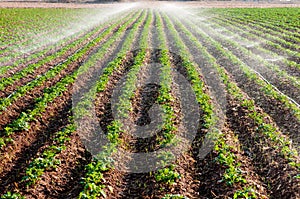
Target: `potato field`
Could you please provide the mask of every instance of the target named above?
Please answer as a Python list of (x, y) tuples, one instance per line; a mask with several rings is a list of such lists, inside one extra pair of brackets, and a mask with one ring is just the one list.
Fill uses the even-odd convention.
[(300, 51), (300, 7), (262, 8), (201, 8), (197, 6), (178, 6), (174, 3), (132, 3), (110, 4), (95, 8), (0, 8), (0, 199), (35, 198), (65, 199), (70, 198), (91, 199), (98, 198), (151, 199), (241, 199), (293, 199), (300, 198)]

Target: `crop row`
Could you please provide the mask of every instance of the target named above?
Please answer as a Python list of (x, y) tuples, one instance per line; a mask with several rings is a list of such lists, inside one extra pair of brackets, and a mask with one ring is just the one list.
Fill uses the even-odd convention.
[[(182, 21), (176, 23), (180, 28), (189, 38), (196, 45), (199, 52), (204, 55), (203, 57), (208, 60), (208, 61), (213, 67), (217, 69), (219, 73), (222, 80), (226, 86), (227, 91), (233, 96), (245, 107), (250, 110), (249, 117), (254, 120), (255, 123), (261, 127), (257, 129), (257, 133), (260, 133), (267, 137), (274, 144), (269, 144), (273, 147), (273, 150), (277, 150), (280, 145), (281, 155), (289, 161), (291, 166), (294, 167), (299, 168), (299, 164), (297, 161), (297, 154), (296, 150), (291, 147), (289, 139), (281, 134), (279, 130), (271, 124), (266, 123), (263, 118), (266, 118), (266, 114), (262, 114), (256, 110), (255, 106), (253, 101), (243, 98), (243, 94), (236, 84), (231, 82), (224, 69), (218, 64), (214, 56), (208, 53), (205, 47), (199, 41), (199, 36), (196, 37), (183, 26)], [(223, 51), (224, 55), (230, 53), (222, 49), (219, 44), (212, 40), (212, 38), (206, 35), (198, 29), (195, 30), (198, 32), (202, 39), (207, 40), (210, 45), (219, 45), (218, 50)], [(232, 158), (236, 155), (228, 153), (230, 154), (218, 156), (220, 161), (226, 160), (230, 162), (240, 165)], [(222, 144), (215, 148), (218, 152), (223, 151), (230, 151), (231, 146), (227, 146)], [(232, 173), (228, 175), (235, 166), (231, 167), (226, 171), (225, 176), (231, 176), (233, 177)], [(236, 192), (235, 195), (243, 193), (243, 190), (251, 190), (245, 187), (241, 190)], [(240, 178), (241, 182), (245, 182), (245, 178)], [(223, 150), (219, 148), (221, 145), (224, 149)], [(236, 171), (240, 170), (237, 167)], [(238, 177), (233, 179), (239, 179)], [(216, 142), (219, 144), (221, 142)], [(227, 165), (231, 164), (225, 163)], [(194, 27), (194, 24), (191, 26)], [(293, 177), (297, 177), (297, 175)], [(264, 138), (261, 139), (264, 140)]]
[[(224, 16), (234, 19), (239, 20), (244, 23), (253, 23), (254, 27), (258, 26), (259, 28), (268, 32), (272, 34), (279, 35), (278, 31), (282, 33), (293, 38), (300, 38), (297, 34), (297, 30), (299, 30), (299, 26), (297, 18), (297, 8), (293, 9), (288, 9), (282, 8), (277, 9), (252, 9), (251, 11), (248, 9), (243, 9), (238, 11), (238, 9), (234, 9), (228, 10), (224, 12)], [(272, 16), (277, 15), (276, 18)], [(251, 24), (248, 25), (252, 26)]]
[[(233, 63), (240, 67), (240, 69), (244, 72), (247, 77), (253, 80), (259, 85), (260, 85), (261, 89), (265, 94), (282, 102), (286, 107), (290, 109), (292, 114), (294, 114), (299, 120), (299, 107), (292, 102), (288, 97), (284, 95), (279, 91), (274, 88), (274, 86), (265, 81), (266, 80), (261, 78), (263, 77), (250, 67), (240, 60), (240, 58), (235, 55), (230, 51), (227, 50), (223, 48), (222, 43), (219, 43), (212, 39), (211, 34), (207, 33), (205, 33), (205, 31), (198, 29), (199, 30), (197, 33), (198, 35), (207, 39), (210, 43), (216, 47), (216, 49), (226, 57)], [(193, 26), (195, 24), (189, 23)]]
[[(27, 39), (23, 39), (13, 45), (5, 47), (3, 46), (1, 51), (0, 61), (1, 65), (13, 64), (10, 62), (14, 61), (14, 62), (18, 61), (18, 63), (12, 63), (15, 65), (22, 63), (30, 57), (36, 57), (43, 56), (42, 52), (46, 52), (50, 49), (56, 49), (66, 44), (64, 43), (72, 38), (73, 38), (90, 31), (95, 27), (107, 20), (104, 16), (102, 21), (97, 20), (97, 16), (99, 16), (99, 11), (90, 11), (88, 12), (84, 9), (76, 11), (69, 10), (65, 14), (67, 20), (58, 20), (64, 17), (59, 9), (54, 9), (53, 12), (58, 12), (56, 18), (48, 19), (52, 22), (46, 25), (47, 29), (37, 34), (32, 34), (31, 40), (27, 33), (23, 36)], [(37, 19), (33, 17), (31, 20), (31, 24), (38, 24), (41, 20)], [(21, 14), (23, 10), (18, 10), (17, 14)], [(57, 25), (48, 26), (53, 23)], [(104, 8), (100, 13), (105, 12)], [(89, 22), (85, 21), (89, 18)], [(15, 33), (15, 35), (19, 35), (19, 33)], [(30, 14), (35, 15), (34, 12)], [(35, 20), (38, 23), (34, 23)], [(57, 45), (53, 45), (54, 42)], [(26, 17), (30, 16), (27, 12), (28, 16)], [(67, 15), (68, 12), (70, 16)], [(41, 24), (40, 28), (43, 26)]]
[[(225, 22), (219, 19), (214, 19), (210, 21), (219, 26), (226, 27), (226, 30), (224, 27), (224, 31), (230, 31), (231, 35), (229, 38), (236, 38), (241, 41), (246, 43), (248, 47), (249, 45), (249, 48), (253, 46), (263, 54), (271, 55), (275, 61), (278, 59), (282, 61), (284, 63), (291, 67), (295, 67), (299, 69), (300, 68), (300, 64), (298, 64), (294, 61), (291, 60), (287, 58), (281, 57), (287, 54), (293, 55), (296, 54), (292, 52), (283, 47), (278, 44), (276, 44), (273, 42), (260, 37), (258, 34), (254, 34), (250, 33), (247, 29), (242, 26), (239, 26), (239, 24), (235, 24), (233, 25), (230, 23)], [(262, 47), (261, 47), (259, 43), (255, 43), (255, 42), (259, 42), (258, 41), (263, 44), (267, 44), (276, 48), (277, 50), (274, 52), (273, 50)], [(239, 34), (239, 35), (232, 33), (236, 33), (238, 30)], [(272, 60), (272, 58), (269, 59)]]
[[(58, 75), (62, 70), (66, 68), (72, 63), (77, 60), (81, 58), (81, 56), (97, 45), (97, 43), (105, 38), (115, 29), (119, 26), (119, 23), (115, 23), (115, 25), (113, 25), (108, 28), (107, 28), (93, 40), (88, 43), (80, 48), (81, 49), (77, 49), (75, 53), (70, 56), (65, 60), (57, 65), (51, 68), (45, 73), (39, 76), (25, 85), (15, 88), (16, 90), (7, 97), (6, 98), (2, 98), (0, 102), (1, 108), (0, 106), (0, 111), (3, 111), (15, 101), (36, 87), (41, 85), (46, 81)], [(99, 32), (98, 28), (96, 30), (91, 32), (91, 33), (86, 35), (86, 37), (81, 38), (68, 47), (71, 48), (78, 45), (87, 38), (88, 38), (95, 33)], [(20, 76), (21, 78), (24, 73), (21, 73)], [(101, 31), (104, 28), (100, 28)], [(4, 80), (3, 83), (5, 82)]]
[[(78, 75), (78, 71), (70, 75), (63, 78), (57, 83), (52, 87), (48, 88), (44, 90), (44, 96), (39, 98), (35, 100), (36, 102), (35, 108), (27, 113), (24, 112), (20, 114), (20, 117), (11, 123), (6, 126), (1, 134), (1, 148), (6, 144), (5, 140), (13, 141), (8, 138), (4, 138), (10, 135), (17, 131), (25, 130), (30, 128), (29, 123), (31, 121), (37, 116), (44, 111), (47, 106), (47, 104), (51, 102), (54, 98), (58, 96), (67, 88), (69, 84), (73, 83), (75, 79)], [(109, 30), (108, 30), (98, 37), (95, 41), (91, 42), (86, 46), (79, 51), (69, 60), (62, 65), (59, 65), (65, 67), (72, 62), (81, 57), (85, 54), (90, 47), (96, 45), (103, 39), (106, 34), (109, 34)], [(112, 25), (111, 29), (115, 28)], [(111, 38), (109, 41), (113, 41)], [(122, 26), (129, 24), (127, 23)], [(105, 47), (107, 45), (102, 45)], [(52, 73), (48, 73), (51, 75)], [(117, 25), (114, 26), (117, 27)], [(18, 97), (18, 95), (15, 96)]]
[[(96, 36), (100, 33), (104, 31), (107, 27), (104, 27), (108, 24), (104, 24), (104, 25), (97, 28), (82, 37), (67, 45), (63, 47), (58, 51), (52, 54), (44, 57), (44, 55), (39, 53), (39, 56), (43, 56), (44, 58), (35, 63), (30, 64), (25, 68), (15, 73), (11, 76), (6, 78), (2, 78), (1, 80), (1, 84), (0, 89), (3, 90), (6, 86), (11, 85), (16, 81), (29, 74), (32, 73), (39, 68), (47, 63), (57, 59), (57, 57), (59, 57), (65, 55), (70, 49), (74, 49), (78, 51), (81, 49), (76, 48), (82, 43), (86, 43), (85, 39), (86, 40), (92, 36)], [(46, 51), (42, 51), (42, 53), (44, 53), (48, 51)], [(11, 66), (6, 67), (11, 69)], [(114, 30), (110, 28), (109, 28), (109, 30)], [(105, 33), (108, 34), (106, 30)], [(69, 56), (69, 58), (71, 57), (73, 56)], [(19, 63), (18, 63), (16, 64), (21, 64)], [(63, 63), (58, 64), (59, 65)]]
[[(215, 32), (210, 27), (206, 27), (209, 32), (210, 36), (221, 42), (223, 46), (231, 51), (242, 60), (254, 69), (263, 75), (265, 79), (280, 88), (281, 82), (285, 82), (281, 89), (289, 85), (290, 85), (300, 90), (300, 79), (296, 76), (288, 74), (282, 67), (274, 63), (270, 63), (266, 61), (264, 57), (258, 54), (253, 53), (246, 48), (239, 44), (240, 43), (227, 38)], [(286, 90), (281, 91), (291, 98), (296, 98), (296, 102), (298, 97)], [(245, 42), (250, 45), (250, 42), (246, 40)]]
[[(159, 144), (164, 147), (169, 146), (176, 145), (175, 134), (173, 134), (179, 131), (174, 123), (175, 116), (174, 109), (171, 104), (172, 100), (174, 103), (174, 98), (171, 93), (172, 85), (172, 73), (170, 56), (166, 37), (163, 26), (161, 17), (157, 16), (156, 24), (160, 46), (159, 47), (161, 50), (159, 57), (159, 61), (161, 65), (160, 80), (160, 84), (159, 95), (157, 100), (159, 104), (161, 104), (162, 111), (164, 114), (163, 118), (162, 133), (163, 138)], [(176, 179), (180, 178), (179, 173), (175, 169), (175, 165), (171, 164), (169, 165), (161, 165), (165, 168), (158, 169), (155, 174), (155, 178), (157, 182), (161, 182), (171, 184), (175, 183)], [(155, 14), (158, 15), (158, 13)]]
[[(276, 40), (280, 40), (280, 37), (273, 36), (267, 33), (263, 33), (262, 31), (256, 30), (250, 27), (248, 27), (245, 25), (240, 24), (239, 22), (236, 22), (229, 20), (224, 21), (228, 23), (242, 28), (253, 34), (259, 35), (261, 37), (267, 39), (266, 44), (274, 49), (278, 52), (280, 52), (283, 56), (286, 55), (287, 55), (293, 58), (294, 56), (296, 59), (300, 57), (298, 50), (297, 52), (298, 46), (295, 44), (292, 43), (297, 43), (297, 41), (293, 41), (289, 42), (290, 41), (285, 41), (281, 40), (281, 42), (277, 43), (276, 44)], [(289, 48), (287, 47), (292, 45), (296, 45), (295, 47)], [(223, 21), (225, 20), (223, 19), (222, 19)]]
[[(61, 24), (61, 28), (57, 29), (57, 21), (51, 20), (51, 18), (46, 19), (45, 12), (43, 16), (48, 23), (40, 23), (44, 21), (39, 19), (40, 15), (44, 12), (41, 12), (36, 15), (33, 13), (31, 13), (31, 19), (29, 13), (25, 11), (24, 15), (26, 19), (19, 19), (15, 16), (19, 15), (23, 12), (20, 10), (15, 13), (10, 13), (16, 11), (11, 11), (7, 9), (3, 9), (2, 15), (7, 12), (11, 14), (9, 16), (9, 17), (14, 16), (15, 18), (15, 23), (8, 26), (5, 24), (10, 22), (9, 21), (7, 16), (3, 16), (4, 18), (2, 22), (4, 27), (11, 27), (7, 30), (3, 28), (3, 40), (4, 40), (2, 48), (0, 52), (0, 62), (4, 63), (11, 60), (12, 58), (16, 58), (22, 55), (24, 53), (21, 51), (27, 51), (31, 48), (38, 48), (39, 45), (43, 44), (46, 39), (50, 37), (55, 38), (53, 37), (56, 33), (57, 35), (61, 34), (59, 30), (63, 28), (62, 27), (67, 26), (68, 22), (67, 20), (61, 20)], [(7, 34), (12, 34), (13, 38), (9, 38)], [(64, 17), (59, 15), (63, 13), (57, 13), (59, 17)], [(37, 21), (37, 23), (32, 23), (33, 21)], [(6, 42), (11, 42), (7, 45)], [(70, 20), (72, 18), (69, 16)]]
[[(217, 65), (217, 60), (210, 54), (209, 54), (196, 37), (190, 32), (189, 33), (187, 29), (183, 29), (185, 32), (190, 38), (198, 48), (207, 58), (214, 68), (216, 68), (220, 74), (220, 76), (225, 84), (228, 91), (233, 96), (239, 101), (241, 101), (244, 106), (248, 107), (248, 109), (253, 111), (255, 110), (254, 105), (252, 100), (245, 99), (242, 97), (244, 97), (241, 90), (235, 83), (231, 82), (229, 77), (225, 71), (224, 67), (223, 69), (218, 63)], [(280, 134), (277, 129), (274, 129), (274, 127), (263, 127), (263, 129), (267, 129), (270, 131), (265, 131), (264, 133), (273, 141), (277, 144), (281, 146), (283, 150), (282, 153), (290, 160), (296, 159), (295, 158), (296, 153), (294, 150), (290, 149), (286, 152), (285, 150), (290, 147), (290, 141), (285, 139), (288, 139)], [(224, 50), (220, 50), (223, 49), (220, 45), (220, 44), (215, 41), (210, 37), (206, 35), (198, 29), (197, 33), (201, 34), (203, 38), (209, 42), (214, 45), (221, 51), (225, 54), (229, 54), (229, 52)], [(254, 115), (258, 114), (257, 117), (252, 119), (256, 119), (259, 125), (265, 125), (262, 120), (260, 119), (265, 117), (265, 115), (260, 115), (260, 113), (256, 113), (252, 114)], [(256, 76), (257, 79), (259, 79), (259, 76)], [(185, 28), (182, 26), (181, 24), (181, 28)], [(234, 59), (237, 60), (238, 58)]]
[[(84, 187), (79, 196), (79, 198), (95, 198), (101, 195), (105, 196), (104, 187), (102, 184), (103, 180), (103, 175), (102, 173), (112, 168), (112, 166), (109, 158), (115, 150), (120, 141), (119, 140), (119, 133), (122, 131), (120, 123), (117, 121), (112, 121), (107, 127), (107, 136), (110, 143), (106, 146), (102, 146), (102, 152), (96, 156), (96, 159), (86, 166), (86, 174), (83, 179), (83, 183)], [(147, 15), (147, 12), (144, 11), (143, 13), (136, 22), (128, 34), (124, 42), (115, 59), (109, 63), (98, 80), (93, 88), (91, 88), (89, 92), (85, 94), (85, 96), (81, 102), (79, 102), (79, 107), (75, 111), (80, 117), (79, 119), (85, 115), (89, 114), (85, 109), (91, 105), (96, 97), (97, 93), (104, 91), (109, 81), (109, 77), (116, 71), (121, 67), (127, 55), (127, 50), (133, 47), (132, 43), (137, 35), (138, 29), (141, 26)], [(138, 55), (135, 59), (137, 66), (141, 64), (139, 61), (142, 62), (141, 55)], [(82, 110), (82, 106), (86, 107)]]
[[(69, 26), (71, 21), (78, 20), (78, 15), (82, 15), (86, 14), (86, 10), (73, 10), (69, 9), (65, 10), (61, 9), (52, 9), (48, 10), (42, 9), (33, 9), (35, 10), (27, 9), (1, 9), (1, 21), (0, 23), (3, 27), (1, 38), (3, 41), (3, 45), (1, 48), (1, 54), (5, 53), (14, 48), (19, 46), (28, 47), (33, 44), (35, 40), (46, 37), (54, 37), (59, 35), (65, 26)], [(11, 24), (10, 20), (15, 21)], [(60, 20), (62, 19), (68, 19), (66, 20)], [(42, 18), (44, 20), (39, 20)]]
[[(284, 131), (272, 112), (281, 108), (285, 111), (283, 117), (293, 117), (300, 125), (300, 109), (296, 101), (283, 94), (276, 81), (286, 81), (286, 87), (299, 89), (299, 78), (275, 63), (271, 63), (263, 59), (257, 51), (264, 52), (276, 57), (269, 49), (258, 47), (250, 51), (240, 43), (252, 42), (247, 38), (259, 39), (256, 35), (243, 30), (243, 26), (235, 25), (235, 21), (227, 28), (223, 28), (228, 22), (217, 18), (209, 19), (208, 23), (169, 12), (164, 10), (139, 9), (128, 13), (125, 17), (118, 15), (117, 20), (113, 20), (81, 33), (54, 54), (28, 66), (3, 79), (1, 90), (7, 97), (0, 100), (0, 111), (5, 114), (24, 99), (31, 98), (31, 93), (36, 97), (15, 111), (16, 118), (9, 118), (0, 133), (0, 141), (1, 165), (8, 165), (0, 171), (5, 187), (1, 187), (1, 199), (35, 196), (36, 192), (42, 190), (39, 194), (44, 195), (54, 187), (53, 197), (65, 197), (67, 193), (59, 193), (58, 189), (67, 191), (68, 197), (90, 198), (137, 197), (160, 197), (164, 199), (194, 197), (255, 198), (298, 197), (300, 169), (296, 135), (292, 132)], [(134, 138), (132, 131), (136, 130), (128, 121), (144, 119), (144, 106), (148, 106), (149, 89), (141, 90), (139, 81), (146, 82), (151, 79), (153, 63), (159, 62), (159, 74), (155, 73), (160, 82), (153, 102), (161, 107), (162, 119), (159, 132), (148, 138)], [(177, 72), (184, 76), (190, 85), (198, 106), (200, 115), (197, 134), (188, 150), (174, 161), (174, 152), (182, 150), (180, 135), (190, 136), (181, 123), (186, 114), (179, 102), (180, 95), (176, 79)], [(173, 149), (172, 153), (157, 152), (163, 167), (147, 173), (137, 174), (119, 170), (119, 164), (135, 163), (135, 160), (124, 158), (121, 153), (124, 148), (130, 152), (154, 151), (165, 147)], [(277, 109), (266, 106), (261, 102), (265, 99), (281, 106)], [(279, 36), (271, 34), (265, 41), (277, 44)], [(46, 65), (54, 60), (57, 55), (64, 60), (52, 66)], [(273, 73), (275, 78), (269, 81), (264, 76), (264, 71)], [(116, 100), (113, 93), (118, 86), (123, 86)], [(218, 98), (226, 97), (226, 108), (221, 106)], [(297, 23), (288, 17), (282, 21), (292, 20), (293, 31), (297, 31)], [(214, 89), (224, 89), (225, 97), (215, 93)], [(283, 27), (270, 20), (270, 28)], [(201, 157), (203, 150), (212, 145), (205, 157)], [(283, 60), (291, 66), (298, 66), (296, 62)], [(292, 125), (287, 121), (287, 130), (296, 130)], [(248, 14), (240, 18), (242, 25), (244, 19), (248, 21)], [(233, 30), (241, 30), (243, 34), (237, 36)], [(219, 29), (228, 36), (222, 36), (214, 28)], [(255, 70), (254, 64), (261, 66), (259, 70)], [(34, 152), (23, 157), (26, 151)], [(253, 93), (265, 98), (253, 97)], [(121, 82), (122, 76), (126, 77), (125, 82)], [(222, 85), (216, 87), (218, 79)], [(69, 188), (56, 188), (60, 186), (69, 186)], [(223, 10), (218, 10), (214, 13), (220, 14)], [(234, 35), (238, 41), (231, 40)], [(19, 85), (24, 80), (29, 82)], [(213, 143), (206, 143), (209, 138)], [(249, 18), (260, 15), (256, 13)], [(235, 17), (227, 13), (227, 17)], [(75, 154), (76, 158), (68, 158)], [(123, 162), (115, 162), (122, 158)], [(44, 185), (52, 187), (44, 189)], [(61, 181), (58, 176), (65, 178)], [(8, 91), (14, 91), (8, 95)], [(78, 99), (72, 99), (78, 95)]]
[[(54, 86), (46, 90), (49, 92), (45, 92), (44, 96), (40, 98), (39, 102), (35, 105), (35, 109), (31, 110), (28, 115), (30, 117), (23, 117), (25, 118), (27, 125), (30, 119), (34, 119), (37, 115), (36, 113), (42, 112), (48, 104), (51, 104), (55, 97), (57, 97), (63, 92), (70, 88), (70, 86), (78, 76), (83, 74), (91, 67), (95, 64), (95, 62), (105, 55), (105, 53), (117, 39), (122, 35), (129, 25), (133, 23), (136, 18), (138, 13), (136, 13), (135, 17), (131, 17), (127, 22), (121, 25), (117, 32), (110, 38), (102, 44), (101, 48), (94, 54), (90, 57), (88, 61), (71, 75), (64, 78)], [(33, 160), (26, 170), (26, 174), (23, 178), (24, 182), (29, 186), (33, 185), (38, 180), (45, 170), (50, 169), (56, 166), (60, 161), (54, 158), (56, 155), (66, 148), (64, 146), (69, 139), (68, 137), (75, 132), (76, 128), (75, 124), (73, 121), (73, 117), (69, 117), (69, 125), (62, 130), (56, 133), (53, 142), (55, 143), (48, 147), (40, 156)], [(115, 24), (116, 28), (119, 24)], [(122, 21), (126, 19), (120, 20)]]
[[(186, 46), (177, 32), (173, 24), (171, 24), (170, 20), (166, 18), (168, 26), (168, 28), (171, 32), (175, 41), (175, 45), (179, 50), (180, 55), (183, 59), (182, 65), (185, 67), (189, 74), (190, 81), (192, 82), (192, 86), (201, 109), (204, 113), (202, 117), (204, 121), (203, 127), (209, 130), (210, 137), (214, 140), (214, 149), (217, 156), (216, 161), (223, 165), (227, 168), (223, 175), (223, 179), (229, 186), (233, 186), (236, 183), (246, 183), (246, 180), (242, 173), (239, 167), (240, 163), (238, 161), (236, 156), (233, 152), (233, 146), (229, 146), (224, 135), (216, 129), (217, 119), (214, 112), (214, 106), (208, 94), (204, 92), (204, 85), (203, 81), (199, 78), (199, 74), (196, 69), (198, 66), (188, 60), (192, 60), (192, 56)], [(183, 31), (187, 34), (191, 34), (181, 23), (177, 21), (176, 25), (180, 26)], [(249, 194), (254, 194), (253, 190), (249, 189)], [(243, 190), (237, 190), (234, 196), (240, 192)], [(209, 56), (209, 54), (206, 55)]]
[(51, 45), (35, 53), (33, 53), (25, 57), (14, 59), (9, 59), (9, 61), (7, 62), (1, 63), (1, 67), (0, 72), (1, 78), (9, 71), (11, 71), (17, 68), (19, 68), (28, 64), (25, 64), (36, 60), (38, 61), (42, 59), (43, 57), (53, 53), (53, 50), (58, 50), (71, 43), (76, 39), (79, 37), (84, 36), (84, 35), (89, 33), (85, 32), (82, 32), (77, 35), (77, 34), (60, 41), (53, 45)]
[[(44, 171), (45, 170), (50, 169), (56, 165), (55, 163), (60, 163), (58, 162), (60, 161), (55, 159), (55, 155), (65, 149), (65, 144), (69, 139), (68, 137), (73, 133), (75, 132), (76, 128), (72, 118), (70, 116), (69, 121), (70, 124), (61, 131), (57, 132), (54, 139), (55, 144), (50, 146), (42, 153), (41, 157), (34, 159), (26, 170), (26, 174), (23, 178), (27, 185), (31, 185), (35, 183), (43, 173)], [(107, 50), (108, 45), (104, 45), (99, 51), (99, 52), (92, 56), (94, 56), (95, 57), (101, 55), (103, 56), (103, 51)], [(82, 68), (82, 69), (86, 69), (87, 65)], [(91, 67), (92, 63), (93, 62), (89, 62)], [(119, 25), (120, 24), (116, 23), (115, 26)], [(122, 19), (126, 21), (127, 18)], [(109, 39), (113, 41), (113, 38)]]

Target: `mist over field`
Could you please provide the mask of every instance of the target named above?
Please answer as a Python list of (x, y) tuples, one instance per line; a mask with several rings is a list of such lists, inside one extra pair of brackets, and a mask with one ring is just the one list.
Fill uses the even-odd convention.
[(300, 182), (299, 138), (300, 118), (300, 38), (299, 5), (297, 0), (281, 1), (136, 1), (132, 2), (96, 1), (8, 1), (0, 1), (0, 190), (0, 198), (78, 198), (82, 199), (107, 198), (183, 199), (216, 198), (237, 198), (290, 199), (299, 198)]

